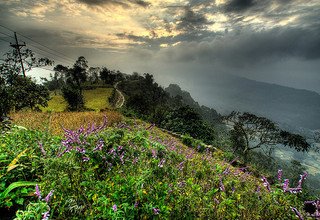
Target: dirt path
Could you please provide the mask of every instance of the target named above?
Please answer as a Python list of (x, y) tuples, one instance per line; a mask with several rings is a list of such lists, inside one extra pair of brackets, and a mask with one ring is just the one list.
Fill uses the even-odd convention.
[(118, 99), (115, 105), (115, 108), (121, 108), (123, 105), (125, 101), (124, 95), (122, 93), (117, 87), (119, 82), (117, 82), (114, 86), (115, 89), (118, 94)]

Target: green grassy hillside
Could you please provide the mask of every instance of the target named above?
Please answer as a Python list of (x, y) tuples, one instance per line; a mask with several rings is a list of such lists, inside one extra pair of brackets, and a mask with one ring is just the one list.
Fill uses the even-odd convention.
[[(0, 173), (0, 211), (3, 216), (10, 216), (16, 212), (17, 219), (40, 219), (48, 213), (52, 219), (296, 219), (292, 207), (302, 210), (302, 203), (296, 195), (288, 192), (283, 192), (280, 182), (270, 186), (264, 181), (250, 173), (250, 168), (235, 167), (230, 164), (231, 157), (220, 150), (213, 151), (199, 146), (194, 148), (185, 145), (179, 140), (144, 122), (128, 120), (109, 127), (105, 124), (85, 126), (72, 130), (65, 130), (64, 135), (56, 136), (43, 131), (29, 130), (16, 130), (1, 136), (0, 159), (1, 168)], [(37, 191), (34, 184), (38, 186)]]

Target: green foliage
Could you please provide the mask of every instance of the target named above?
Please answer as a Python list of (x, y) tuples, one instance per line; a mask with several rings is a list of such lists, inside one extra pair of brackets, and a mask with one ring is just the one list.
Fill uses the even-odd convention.
[(171, 97), (170, 104), (173, 108), (174, 108), (186, 105), (191, 107), (192, 108), (200, 115), (202, 119), (211, 125), (216, 125), (220, 120), (221, 116), (214, 109), (204, 106), (200, 106), (191, 96), (189, 92), (185, 91), (184, 91), (177, 85), (175, 84), (171, 84), (164, 90), (169, 93)]
[(293, 148), (299, 151), (307, 151), (310, 147), (309, 143), (307, 142), (305, 138), (299, 135), (290, 133), (290, 132), (280, 130), (275, 123), (268, 119), (264, 117), (260, 117), (250, 113), (246, 112), (241, 114), (238, 112), (232, 112), (231, 114), (225, 117), (226, 121), (230, 122), (233, 128), (230, 132), (230, 136), (234, 150), (242, 154), (246, 159), (248, 156), (250, 151), (260, 148), (270, 157), (274, 149), (277, 144), (282, 144)]
[[(34, 186), (36, 182), (40, 182), (40, 179), (43, 174), (44, 158), (38, 145), (37, 141), (43, 141), (44, 144), (48, 146), (53, 146), (52, 143), (59, 144), (59, 139), (52, 137), (45, 133), (33, 131), (19, 130), (13, 128), (10, 132), (0, 136), (0, 208), (7, 207), (8, 211), (18, 208), (24, 207), (29, 201), (33, 201)], [(50, 156), (50, 150), (49, 149), (46, 156)]]
[[(130, 122), (130, 124), (121, 124), (117, 127), (109, 128), (102, 126), (89, 125), (76, 130), (65, 130), (65, 135), (63, 139), (34, 131), (17, 130), (2, 137), (0, 154), (1, 168), (1, 175), (0, 179), (6, 188), (12, 183), (18, 181), (29, 181), (41, 183), (42, 191), (48, 192), (53, 189), (55, 194), (50, 203), (50, 207), (41, 200), (28, 196), (34, 193), (34, 188), (27, 188), (22, 193), (22, 187), (11, 190), (8, 195), (12, 199), (0, 204), (3, 207), (9, 205), (20, 209), (16, 214), (16, 219), (39, 219), (46, 211), (50, 210), (50, 216), (55, 219), (181, 219), (287, 219), (295, 218), (290, 207), (295, 207), (301, 210), (301, 201), (293, 194), (285, 193), (275, 185), (270, 193), (263, 185), (261, 181), (247, 173), (220, 160), (224, 157), (222, 152), (218, 151), (213, 152), (205, 150), (201, 153), (197, 152), (202, 143), (188, 136), (183, 137), (184, 143), (189, 144), (194, 148), (189, 148), (155, 129), (145, 130), (146, 125)], [(37, 141), (41, 141), (42, 145), (38, 145)], [(8, 166), (12, 168), (8, 173)]]
[(24, 181), (18, 181), (20, 182), (15, 182), (10, 184), (6, 189), (6, 190), (1, 193), (1, 199), (5, 199), (12, 190), (19, 187), (30, 186), (35, 186), (36, 184), (36, 183)]
[(0, 119), (0, 133), (4, 133), (10, 130), (12, 125), (11, 121), (12, 119), (8, 117), (4, 116), (1, 116)]
[(118, 96), (118, 91), (117, 93), (116, 89), (113, 89), (111, 95), (108, 97), (108, 101), (113, 108), (116, 106), (116, 103), (119, 97)]
[(196, 139), (200, 139), (207, 143), (212, 143), (215, 138), (215, 134), (214, 129), (202, 120), (200, 115), (193, 109), (188, 106), (183, 106), (168, 113), (163, 120), (160, 125), (164, 128), (174, 132), (178, 132), (184, 134), (188, 134)]
[(110, 70), (105, 67), (101, 69), (100, 74), (100, 79), (105, 82), (104, 83), (109, 85), (113, 85), (117, 82), (124, 80), (124, 74), (119, 71), (114, 71)]
[(166, 104), (167, 100), (169, 96), (154, 80), (152, 75), (147, 73), (143, 76), (136, 75), (131, 77), (133, 78), (120, 83), (118, 87), (121, 91), (125, 93), (128, 97), (126, 101), (126, 108), (135, 111), (139, 117), (151, 119), (155, 113), (157, 108)]
[(43, 85), (47, 87), (50, 91), (61, 90), (63, 86), (65, 83), (64, 79), (63, 74), (57, 71), (53, 74), (54, 75), (50, 74), (50, 78), (49, 80), (46, 78), (41, 78), (43, 81)]
[(65, 74), (65, 84), (62, 88), (63, 97), (67, 101), (68, 105), (68, 109), (71, 111), (77, 111), (82, 110), (84, 109), (84, 105), (85, 103), (83, 94), (82, 85), (87, 79), (87, 75), (88, 63), (86, 59), (82, 56), (80, 56), (76, 61), (72, 68), (69, 68), (62, 65), (58, 65), (53, 69), (57, 72), (61, 74)]
[[(46, 106), (49, 99), (49, 93), (47, 89), (42, 85), (36, 84), (30, 77), (26, 77), (22, 76), (22, 71), (20, 63), (18, 66), (20, 59), (18, 54), (15, 50), (4, 55), (5, 56), (4, 62), (0, 64), (0, 100), (1, 104), (0, 111), (0, 116), (6, 116), (11, 110), (16, 109), (18, 110), (26, 107), (33, 109), (37, 109), (39, 104), (41, 106)], [(34, 53), (28, 49), (21, 52), (21, 59), (25, 66), (25, 70), (28, 71), (35, 67), (50, 65), (52, 65), (53, 62), (45, 58), (36, 59)]]
[(84, 97), (82, 92), (83, 91), (78, 88), (72, 85), (67, 85), (62, 88), (62, 93), (65, 100), (67, 101), (68, 105), (68, 110), (73, 111), (79, 111), (84, 109), (84, 103), (85, 105)]
[[(155, 82), (151, 74), (145, 74), (141, 76), (135, 73), (119, 84), (119, 89), (127, 95), (126, 104), (126, 109), (124, 112), (127, 116), (138, 117), (156, 124), (158, 126), (173, 132), (176, 132), (182, 134), (187, 134), (197, 139), (200, 139), (209, 144), (211, 144), (215, 141), (216, 137), (213, 125), (213, 120), (210, 120), (217, 115), (214, 110), (207, 109), (203, 108), (204, 110), (196, 103), (193, 100), (190, 96), (187, 102), (183, 102), (183, 97), (179, 96), (172, 97), (161, 87)], [(203, 118), (207, 118), (211, 124), (207, 123)], [(186, 104), (192, 103), (191, 107), (186, 105)], [(169, 88), (173, 87), (170, 91), (176, 89), (172, 86)], [(182, 90), (178, 86), (178, 92)], [(208, 116), (201, 115), (202, 113)]]
[(13, 94), (15, 98), (14, 101), (14, 105), (16, 110), (20, 110), (27, 107), (33, 110), (39, 110), (39, 106), (46, 107), (47, 103), (50, 99), (49, 92), (47, 88), (45, 86), (37, 84), (30, 79), (32, 78), (26, 78), (19, 76), (21, 77), (16, 77), (11, 86), (15, 87), (14, 88), (14, 92)]
[(40, 202), (30, 202), (27, 206), (25, 210), (18, 210), (16, 213), (16, 218), (13, 220), (38, 220), (43, 219), (43, 215), (48, 211), (49, 207), (47, 203), (42, 201), (38, 201)]
[(0, 109), (0, 117), (5, 116), (9, 113), (12, 108), (14, 102), (13, 95), (13, 90), (7, 86), (6, 85), (3, 79), (0, 76), (0, 104), (1, 102)]

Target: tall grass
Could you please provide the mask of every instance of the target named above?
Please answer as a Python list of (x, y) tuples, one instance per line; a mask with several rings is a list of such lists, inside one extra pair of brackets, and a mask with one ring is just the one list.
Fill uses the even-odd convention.
[(108, 125), (120, 122), (122, 120), (122, 116), (120, 113), (113, 111), (106, 111), (104, 112), (58, 112), (54, 113), (34, 112), (23, 112), (13, 113), (11, 116), (13, 120), (14, 124), (25, 127), (28, 129), (44, 131), (47, 131), (53, 134), (58, 135), (64, 134), (62, 128), (75, 129), (82, 125), (94, 122), (94, 123), (99, 124), (103, 123), (105, 115), (108, 119)]

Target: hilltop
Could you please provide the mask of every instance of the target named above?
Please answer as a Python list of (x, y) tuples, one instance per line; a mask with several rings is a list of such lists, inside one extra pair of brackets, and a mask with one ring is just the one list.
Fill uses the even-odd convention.
[[(9, 83), (3, 85), (3, 90), (11, 95), (1, 110), (2, 115), (10, 114), (11, 118), (1, 117), (0, 180), (0, 207), (5, 219), (30, 219), (84, 219), (240, 219), (293, 219), (297, 215), (314, 216), (318, 214), (304, 206), (305, 199), (315, 199), (316, 194), (308, 189), (306, 179), (308, 175), (300, 164), (293, 161), (292, 166), (287, 166), (272, 159), (272, 153), (279, 143), (299, 151), (307, 151), (311, 147), (304, 137), (282, 130), (271, 120), (246, 112), (234, 112), (228, 116), (222, 117), (213, 109), (197, 104), (188, 92), (184, 91), (177, 85), (171, 85), (165, 89), (156, 82), (151, 74), (135, 74), (130, 75), (104, 68), (89, 68), (84, 57), (79, 57), (73, 67), (55, 66), (55, 76), (40, 85), (27, 78), (18, 75), (11, 86), (11, 78), (3, 78)], [(22, 98), (16, 95), (21, 87), (27, 96)], [(314, 209), (319, 208), (313, 203), (309, 204)]]

